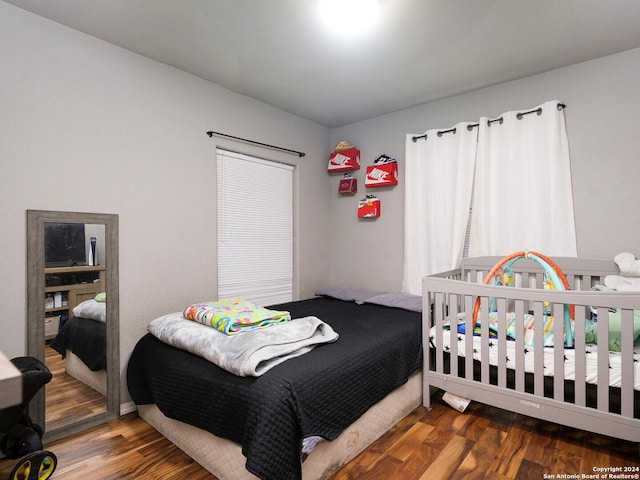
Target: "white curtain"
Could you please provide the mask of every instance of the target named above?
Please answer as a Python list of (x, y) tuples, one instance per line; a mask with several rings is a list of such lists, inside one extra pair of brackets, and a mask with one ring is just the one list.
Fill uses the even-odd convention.
[(479, 123), (477, 160), (469, 248), (469, 256), (494, 255), (505, 255), (522, 250), (535, 250), (547, 255), (577, 256), (569, 151), (563, 108), (558, 107), (559, 101), (551, 101), (524, 112), (508, 112), (500, 116), (502, 120), (482, 118)]
[(427, 131), (425, 135), (408, 134), (406, 140), (405, 163), (405, 235), (404, 244), (403, 293), (422, 294), (422, 276), (455, 268), (459, 263), (462, 257), (473, 183), (473, 176), (478, 128), (467, 128), (470, 123), (459, 123), (452, 129)]

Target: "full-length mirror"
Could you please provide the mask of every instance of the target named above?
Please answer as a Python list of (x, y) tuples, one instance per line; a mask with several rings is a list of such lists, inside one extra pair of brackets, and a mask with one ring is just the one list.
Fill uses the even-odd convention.
[(118, 255), (118, 215), (30, 210), (27, 213), (27, 313), (28, 354), (43, 361), (52, 372), (53, 378), (30, 404), (30, 414), (45, 430), (45, 441), (54, 440), (116, 417), (119, 413), (120, 393), (119, 362)]

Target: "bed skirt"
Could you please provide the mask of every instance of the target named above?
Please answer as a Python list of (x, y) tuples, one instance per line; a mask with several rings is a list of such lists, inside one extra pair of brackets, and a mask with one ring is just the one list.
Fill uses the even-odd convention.
[[(360, 453), (422, 403), (422, 372), (417, 372), (410, 377), (407, 383), (398, 388), (372, 407), (333, 441), (320, 443), (314, 452), (308, 456), (302, 467), (302, 480), (323, 480), (328, 478)], [(182, 450), (199, 464), (221, 480), (227, 479), (242, 480), (254, 480), (258, 478), (245, 469), (246, 458), (242, 454), (240, 444), (221, 438), (199, 428), (166, 417), (155, 404), (137, 406), (139, 415), (159, 432)]]
[(65, 367), (66, 373), (80, 381), (99, 393), (106, 396), (106, 370), (93, 371), (89, 369), (83, 361), (70, 350), (66, 350), (66, 362)]

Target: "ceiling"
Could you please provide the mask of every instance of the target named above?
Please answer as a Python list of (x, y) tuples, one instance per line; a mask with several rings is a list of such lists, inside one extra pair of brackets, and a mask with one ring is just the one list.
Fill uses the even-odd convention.
[(411, 107), (423, 103), (634, 48), (640, 47), (640, 0), (379, 0), (380, 14), (376, 28), (365, 35), (349, 39), (331, 34), (319, 20), (317, 0), (5, 0), (12, 4), (75, 29), (208, 80), (235, 92), (248, 96), (331, 128)]

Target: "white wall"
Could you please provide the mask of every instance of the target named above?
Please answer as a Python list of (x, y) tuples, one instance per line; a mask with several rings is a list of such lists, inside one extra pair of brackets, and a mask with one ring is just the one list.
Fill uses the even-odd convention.
[[(26, 353), (26, 209), (36, 209), (119, 214), (121, 371), (125, 370), (132, 347), (145, 332), (146, 323), (159, 314), (183, 309), (188, 303), (216, 298), (215, 146), (297, 165), (297, 246), (299, 295), (306, 298), (329, 279), (330, 269), (327, 259), (329, 214), (318, 199), (325, 198), (331, 181), (325, 173), (329, 129), (229, 91), (210, 83), (0, 2), (0, 57), (2, 61), (0, 80), (0, 301), (0, 348), (9, 358)], [(209, 129), (306, 152), (305, 158), (206, 136)], [(123, 403), (129, 397), (123, 380)]]
[[(640, 199), (638, 183), (640, 179), (640, 92), (637, 80), (640, 76), (640, 49), (630, 51), (461, 95), (331, 130), (331, 144), (345, 139), (361, 149), (363, 168), (356, 174), (360, 188), (356, 198), (337, 196), (338, 175), (331, 179), (332, 243), (333, 279), (349, 285), (361, 285), (398, 291), (401, 287), (403, 252), (404, 192), (403, 177), (405, 139), (406, 133), (422, 133), (431, 128), (447, 128), (461, 121), (477, 121), (480, 116), (497, 117), (503, 112), (533, 107), (547, 100), (557, 99), (568, 105), (565, 111), (570, 147), (578, 248), (578, 256), (611, 259), (618, 253), (628, 250), (640, 257)], [(365, 175), (364, 168), (383, 152), (399, 160), (400, 184), (394, 188), (364, 190), (363, 185)], [(370, 191), (382, 200), (382, 216), (376, 220), (357, 220), (356, 201)], [(552, 192), (541, 192), (541, 202), (546, 195)]]
[[(121, 369), (123, 373), (130, 353), (150, 318), (216, 294), (214, 159), (217, 146), (297, 165), (297, 255), (300, 298), (310, 297), (319, 285), (334, 283), (400, 290), (402, 273), (404, 188), (402, 179), (405, 133), (419, 133), (516, 109), (527, 108), (555, 98), (565, 102), (572, 161), (579, 255), (606, 259), (625, 249), (640, 254), (639, 198), (636, 185), (640, 175), (640, 136), (637, 132), (640, 98), (635, 79), (640, 78), (640, 49), (405, 110), (332, 130), (231, 92), (203, 80), (87, 36), (0, 2), (0, 107), (0, 306), (0, 349), (10, 357), (26, 353), (26, 209), (61, 210), (119, 214), (120, 225)], [(364, 167), (384, 152), (399, 160), (401, 179), (398, 187), (374, 190), (382, 200), (382, 216), (374, 221), (356, 219), (356, 201), (364, 196)], [(344, 138), (362, 150), (363, 169), (357, 173), (359, 193), (345, 198), (336, 194), (340, 175), (328, 176), (326, 168), (330, 147)], [(205, 136), (206, 130), (215, 130), (307, 152), (303, 158)], [(123, 381), (123, 402), (128, 397)]]

